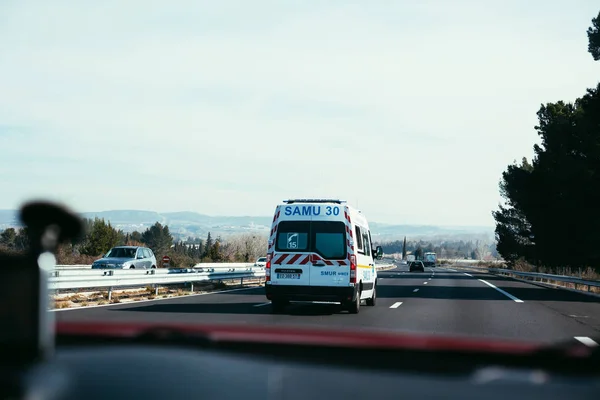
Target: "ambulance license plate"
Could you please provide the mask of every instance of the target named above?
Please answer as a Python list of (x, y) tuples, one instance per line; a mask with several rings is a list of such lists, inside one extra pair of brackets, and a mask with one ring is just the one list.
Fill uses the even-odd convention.
[(300, 274), (296, 273), (278, 273), (277, 275), (277, 279), (300, 279)]

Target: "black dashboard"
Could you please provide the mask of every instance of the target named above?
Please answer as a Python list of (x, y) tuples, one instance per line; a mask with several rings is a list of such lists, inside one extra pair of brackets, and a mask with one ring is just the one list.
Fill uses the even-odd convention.
[(35, 399), (77, 400), (84, 399), (158, 399), (165, 400), (188, 399), (330, 399), (334, 398), (419, 399), (425, 398), (488, 399), (598, 399), (600, 392), (600, 376), (597, 368), (590, 374), (589, 366), (561, 365), (563, 370), (556, 372), (533, 366), (531, 357), (469, 355), (464, 357), (441, 353), (421, 353), (358, 349), (325, 349), (312, 347), (278, 348), (264, 352), (268, 345), (257, 345), (221, 348), (175, 345), (164, 346), (147, 343), (103, 343), (102, 346), (77, 344), (60, 347), (52, 361), (29, 371), (26, 381), (27, 392)]

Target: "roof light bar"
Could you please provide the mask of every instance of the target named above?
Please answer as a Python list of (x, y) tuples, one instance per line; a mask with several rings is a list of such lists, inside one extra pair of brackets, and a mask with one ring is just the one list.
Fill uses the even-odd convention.
[(290, 199), (282, 201), (287, 204), (300, 203), (332, 203), (339, 204), (346, 203), (346, 201), (345, 200), (333, 199)]

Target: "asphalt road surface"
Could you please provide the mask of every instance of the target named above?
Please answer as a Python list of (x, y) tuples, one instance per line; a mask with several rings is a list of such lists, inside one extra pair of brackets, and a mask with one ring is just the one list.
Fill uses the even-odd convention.
[(260, 324), (360, 330), (369, 329), (410, 333), (469, 336), (534, 341), (548, 343), (577, 338), (589, 345), (596, 344), (588, 338), (600, 338), (600, 298), (560, 289), (547, 288), (498, 276), (449, 268), (426, 268), (425, 272), (408, 272), (407, 265), (399, 265), (396, 269), (380, 272), (376, 307), (362, 305), (359, 314), (353, 315), (341, 310), (339, 305), (329, 304), (299, 303), (290, 305), (283, 314), (274, 314), (262, 288), (236, 289), (223, 292), (133, 303), (55, 311), (57, 321), (163, 322)]

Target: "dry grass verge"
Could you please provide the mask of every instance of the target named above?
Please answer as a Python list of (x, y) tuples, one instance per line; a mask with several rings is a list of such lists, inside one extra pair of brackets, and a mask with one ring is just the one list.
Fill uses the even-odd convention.
[[(584, 280), (600, 282), (600, 274), (596, 272), (592, 267), (574, 269), (567, 267), (550, 268), (541, 266), (535, 266), (523, 261), (516, 261), (510, 269), (504, 264), (480, 262), (476, 266), (480, 268), (505, 268), (510, 275), (510, 271), (521, 272), (539, 273), (564, 276), (583, 279)], [(536, 282), (553, 286), (560, 287), (597, 294), (600, 294), (600, 287), (581, 285), (569, 282), (563, 282), (545, 278), (533, 277), (535, 278), (512, 275), (512, 277), (520, 280)], [(477, 270), (467, 265), (454, 265), (453, 267), (477, 272)]]
[(396, 268), (396, 265), (393, 265), (393, 264), (385, 268), (377, 268), (377, 271), (385, 271), (387, 270)]
[(262, 281), (245, 279), (243, 287), (238, 279), (229, 281), (199, 282), (194, 284), (194, 289), (192, 292), (189, 286), (179, 285), (159, 286), (158, 291), (154, 288), (150, 286), (143, 288), (113, 290), (109, 301), (108, 290), (88, 291), (79, 291), (75, 293), (64, 293), (56, 294), (50, 297), (50, 309), (78, 308), (97, 305), (116, 304), (134, 302), (145, 300), (162, 299), (178, 297), (193, 294), (216, 292), (226, 289), (259, 286), (263, 285)]

